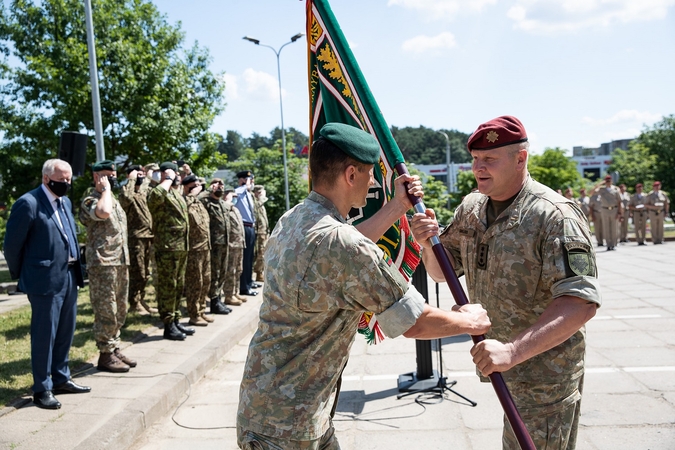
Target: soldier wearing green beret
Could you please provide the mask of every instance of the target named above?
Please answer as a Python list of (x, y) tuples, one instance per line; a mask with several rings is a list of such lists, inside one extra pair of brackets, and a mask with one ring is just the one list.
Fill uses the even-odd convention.
[[(468, 305), (449, 312), (430, 307), (423, 298), (403, 277), (375, 243), (389, 227), (412, 206), (406, 194), (423, 195), (419, 178), (403, 175), (395, 180), (395, 195), (374, 217), (355, 227), (347, 223), (346, 218), (351, 208), (364, 207), (369, 188), (374, 184), (373, 165), (379, 162), (380, 147), (373, 135), (347, 125), (327, 124), (321, 129), (321, 137), (313, 144), (310, 160), (312, 190), (306, 199), (281, 217), (271, 234), (265, 256), (265, 284), (258, 328), (250, 344), (241, 387), (237, 423), (238, 444), (241, 448), (326, 449), (340, 448), (334, 433), (331, 414), (339, 393), (339, 378), (346, 364), (362, 312), (376, 313), (383, 332), (390, 337), (402, 335), (426, 339), (463, 333), (478, 334), (485, 332), (490, 325), (486, 313), (479, 305)], [(410, 182), (408, 193), (403, 185)]]
[(120, 331), (126, 319), (129, 282), (128, 274), (129, 256), (127, 240), (127, 219), (124, 210), (112, 193), (112, 187), (116, 182), (117, 173), (113, 161), (103, 159), (92, 166), (94, 186), (86, 192), (81, 203), (79, 218), (87, 230), (86, 259), (90, 285), (90, 298), (94, 314), (93, 335), (100, 353), (97, 369), (112, 372), (127, 372), (130, 368), (137, 366), (135, 362), (120, 352)]

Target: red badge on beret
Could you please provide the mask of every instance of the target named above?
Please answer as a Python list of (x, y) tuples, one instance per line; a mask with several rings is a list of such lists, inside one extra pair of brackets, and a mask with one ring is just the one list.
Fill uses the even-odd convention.
[(513, 144), (524, 142), (528, 140), (524, 126), (518, 119), (512, 116), (501, 116), (485, 123), (479, 126), (469, 139), (467, 146), (469, 150), (486, 150), (493, 149)]

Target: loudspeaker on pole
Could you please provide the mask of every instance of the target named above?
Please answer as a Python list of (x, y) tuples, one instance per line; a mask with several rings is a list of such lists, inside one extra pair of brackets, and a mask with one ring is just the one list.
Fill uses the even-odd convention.
[(73, 176), (80, 176), (84, 174), (86, 158), (87, 140), (87, 135), (81, 133), (69, 131), (63, 131), (60, 136), (59, 155), (59, 159), (65, 160), (71, 165), (73, 172)]

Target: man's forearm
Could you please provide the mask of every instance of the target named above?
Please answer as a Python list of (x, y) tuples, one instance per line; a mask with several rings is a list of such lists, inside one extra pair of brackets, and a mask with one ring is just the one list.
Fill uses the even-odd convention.
[(357, 225), (356, 227), (362, 234), (370, 239), (374, 242), (377, 242), (392, 225), (405, 214), (407, 210), (406, 207), (394, 199), (389, 202), (374, 214), (373, 216)]

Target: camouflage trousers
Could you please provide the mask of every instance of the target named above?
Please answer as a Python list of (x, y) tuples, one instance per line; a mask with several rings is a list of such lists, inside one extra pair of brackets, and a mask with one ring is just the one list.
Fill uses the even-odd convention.
[[(507, 383), (525, 425), (537, 449), (575, 450), (580, 414), (581, 396), (583, 388), (583, 376), (565, 383), (533, 385), (529, 383)], [(520, 450), (520, 446), (510, 425), (505, 416), (502, 442), (504, 450)]]
[(228, 245), (213, 245), (211, 251), (211, 271), (210, 286), (208, 294), (209, 298), (213, 298), (221, 294), (226, 275), (227, 266), (228, 250), (229, 249)]
[(239, 293), (239, 285), (240, 279), (243, 269), (243, 260), (244, 248), (237, 248), (229, 247), (226, 275), (223, 286), (223, 295), (225, 299), (232, 297), (234, 295)]
[(319, 439), (310, 441), (296, 441), (280, 438), (275, 438), (244, 430), (240, 427), (237, 427), (237, 442), (240, 449), (245, 450), (340, 450), (340, 446), (334, 432), (335, 431), (331, 423), (330, 429)]
[(183, 291), (188, 252), (184, 251), (176, 251), (172, 252), (160, 251), (156, 251), (155, 256), (157, 265), (156, 290), (156, 294), (160, 319), (166, 324), (178, 319), (181, 317), (179, 306)]
[(188, 313), (191, 318), (196, 318), (200, 315), (205, 312), (206, 304), (206, 298), (209, 293), (211, 278), (210, 250), (188, 251), (187, 265), (185, 277), (185, 293)]
[(267, 244), (268, 236), (267, 234), (256, 234), (255, 255), (254, 260), (253, 271), (256, 275), (256, 279), (259, 283), (262, 279), (262, 277), (264, 270), (264, 252)]
[(145, 289), (150, 277), (149, 267), (150, 261), (150, 253), (152, 246), (152, 238), (139, 238), (129, 237), (128, 243), (130, 259), (129, 272), (129, 303), (132, 307), (138, 305), (145, 297)]
[(124, 324), (127, 313), (127, 298), (129, 286), (128, 266), (92, 266), (88, 268), (90, 299), (94, 314), (93, 335), (100, 353), (112, 353), (120, 344), (120, 330)]

